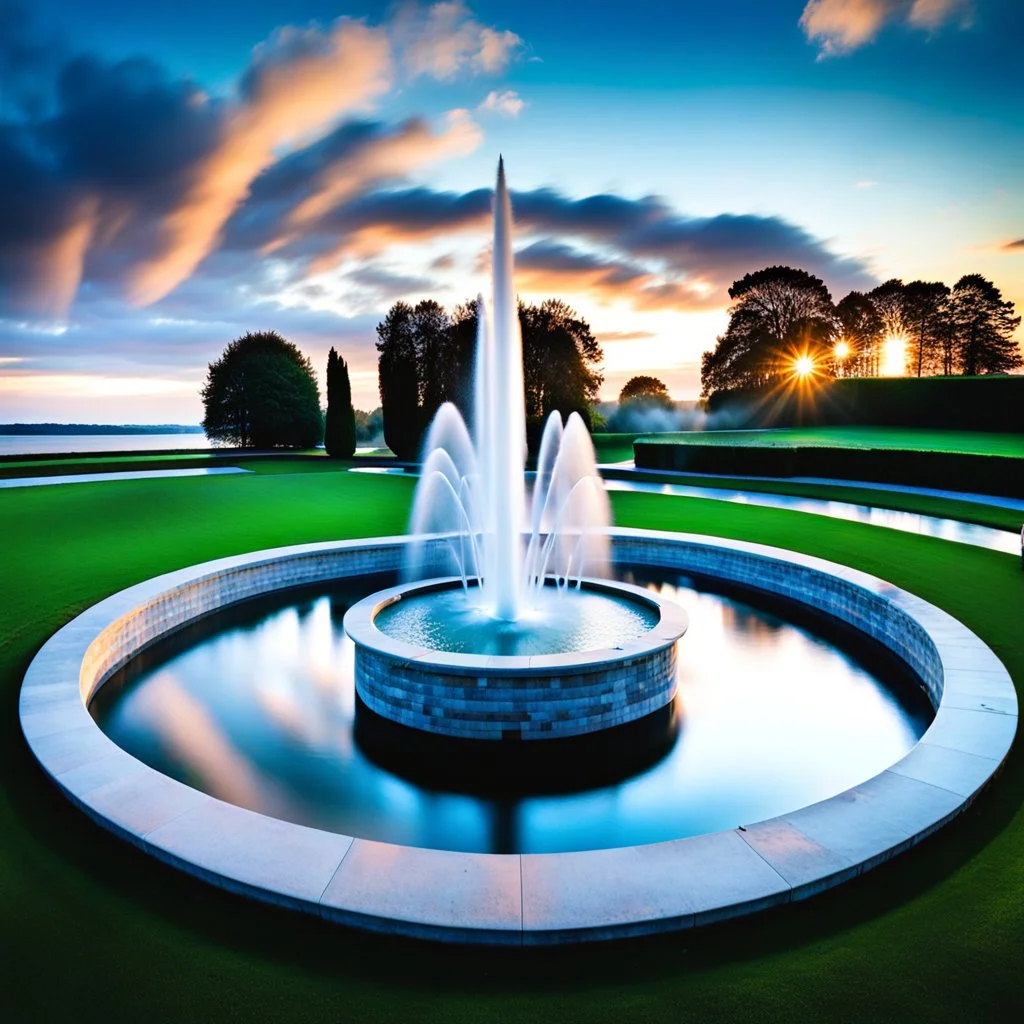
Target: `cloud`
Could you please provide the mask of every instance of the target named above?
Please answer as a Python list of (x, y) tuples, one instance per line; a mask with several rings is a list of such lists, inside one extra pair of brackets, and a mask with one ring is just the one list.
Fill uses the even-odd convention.
[(901, 23), (930, 32), (936, 31), (948, 23), (956, 22), (962, 27), (969, 27), (972, 11), (972, 0), (808, 0), (800, 18), (800, 25), (809, 41), (817, 43), (820, 48), (819, 57), (842, 55), (873, 41), (888, 23)]
[(391, 57), (385, 34), (362, 23), (340, 18), (328, 33), (314, 28), (277, 30), (268, 42), (256, 48), (253, 60), (241, 80), (241, 102), (226, 115), (219, 144), (199, 162), (181, 202), (160, 221), (158, 251), (135, 265), (129, 274), (129, 296), (136, 304), (146, 305), (161, 297), (185, 279), (214, 246), (227, 219), (246, 194), (253, 179), (274, 161), (274, 152), (325, 126), (342, 112), (359, 107), (388, 89)]
[(408, 4), (399, 8), (393, 20), (391, 34), (404, 69), (413, 78), (426, 75), (442, 80), (449, 80), (465, 70), (475, 74), (496, 74), (505, 70), (522, 46), (522, 39), (511, 31), (492, 28), (478, 23), (467, 7), (459, 2), (443, 2), (427, 7), (417, 4)]
[(1024, 250), (1024, 238), (1023, 238), (1005, 243), (1002, 247), (1005, 251)]
[(512, 90), (505, 90), (500, 92), (492, 90), (477, 108), (480, 112), (495, 113), (511, 118), (516, 118), (525, 106), (525, 102), (519, 97), (518, 93)]
[[(833, 253), (825, 242), (780, 217), (727, 214), (710, 217), (688, 217), (654, 196), (632, 199), (606, 193), (575, 199), (551, 189), (512, 193), (517, 235), (519, 287), (525, 290), (569, 289), (590, 294), (606, 302), (623, 298), (639, 309), (703, 309), (726, 304), (729, 284), (751, 270), (778, 262), (803, 267), (823, 277), (838, 292), (873, 286), (874, 279), (864, 262)], [(309, 222), (301, 238), (278, 253), (306, 273), (320, 273), (347, 260), (375, 258), (397, 246), (415, 245), (469, 233), (485, 236), (491, 207), (491, 192), (484, 189), (459, 194), (418, 187), (374, 189), (341, 203)], [(262, 223), (266, 238), (278, 230), (258, 206), (259, 190), (254, 188), (252, 200), (239, 214), (239, 220)], [(276, 217), (287, 222), (289, 210), (276, 208)]]
[(648, 340), (658, 336), (653, 332), (641, 330), (634, 331), (608, 331), (600, 332), (597, 339), (606, 343), (626, 342), (641, 340)]
[[(31, 313), (51, 318), (63, 316), (82, 285), (118, 283), (132, 303), (145, 307), (176, 289), (221, 245), (227, 225), (269, 171), (279, 172), (270, 184), (287, 189), (289, 171), (303, 194), (282, 198), (291, 218), (285, 221), (264, 205), (260, 211), (278, 233), (263, 240), (269, 249), (289, 243), (326, 210), (376, 184), (397, 180), (426, 163), (468, 153), (481, 142), (481, 131), (467, 111), (452, 111), (439, 131), (415, 119), (394, 130), (336, 131), (341, 120), (365, 113), (391, 85), (409, 55), (396, 49), (401, 18), (422, 18), (439, 46), (449, 30), (470, 41), (455, 45), (453, 70), (487, 74), (515, 50), (505, 34), (478, 24), (461, 4), (408, 9), (383, 26), (342, 18), (328, 26), (282, 27), (257, 47), (230, 93), (215, 97), (187, 78), (174, 78), (155, 62), (142, 58), (113, 62), (82, 54), (56, 57), (32, 36), (29, 23), (10, 3), (0, 0), (0, 70), (5, 76), (5, 104), (0, 110), (0, 312)], [(450, 70), (435, 64), (416, 73), (448, 75)]]

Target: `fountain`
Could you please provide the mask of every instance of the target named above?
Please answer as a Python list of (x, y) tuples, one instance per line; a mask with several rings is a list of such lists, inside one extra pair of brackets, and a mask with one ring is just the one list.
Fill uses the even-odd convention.
[(526, 446), (522, 346), (513, 281), (512, 216), (503, 163), (499, 160), (495, 198), (491, 302), (480, 296), (471, 432), (455, 405), (441, 406), (426, 436), (422, 469), (414, 499), (404, 585), (365, 598), (346, 613), (345, 628), (356, 645), (356, 690), (367, 711), (391, 723), (430, 734), (476, 740), (562, 739), (617, 729), (663, 711), (675, 693), (675, 644), (688, 625), (682, 610), (647, 591), (608, 580), (610, 508), (586, 426), (575, 412), (564, 423), (556, 410), (545, 423), (530, 496), (525, 483)]

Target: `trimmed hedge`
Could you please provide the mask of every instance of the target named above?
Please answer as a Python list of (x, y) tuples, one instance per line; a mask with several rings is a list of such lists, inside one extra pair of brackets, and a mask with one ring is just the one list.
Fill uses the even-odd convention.
[(1024, 498), (1024, 460), (1010, 457), (893, 449), (862, 449), (835, 447), (781, 447), (665, 442), (647, 438), (634, 442), (635, 466), (644, 469), (680, 471), (712, 475), (812, 477), (887, 483)]
[(708, 411), (728, 416), (732, 427), (770, 427), (823, 425), (900, 426), (1019, 433), (1024, 431), (1024, 376), (885, 378), (849, 378), (826, 382), (810, 392), (795, 389), (787, 394), (776, 391), (742, 391), (716, 392), (708, 401)]

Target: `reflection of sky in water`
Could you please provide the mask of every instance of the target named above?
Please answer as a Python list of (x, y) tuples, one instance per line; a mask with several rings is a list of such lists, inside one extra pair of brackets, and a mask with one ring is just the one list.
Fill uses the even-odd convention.
[(115, 699), (98, 701), (93, 713), (114, 741), (156, 768), (223, 799), (295, 822), (385, 841), (447, 849), (539, 852), (645, 843), (712, 831), (767, 818), (834, 794), (884, 769), (912, 746), (927, 724), (918, 711), (908, 711), (865, 671), (827, 643), (764, 612), (721, 596), (663, 582), (655, 588), (687, 609), (692, 623), (679, 648), (680, 738), (660, 763), (625, 782), (583, 793), (502, 801), (422, 789), (381, 769), (365, 759), (354, 742), (353, 648), (341, 629), (341, 613), (356, 595), (315, 597), (276, 611), (256, 613), (250, 625), (233, 625), (147, 669)]
[(933, 537), (1014, 554), (1020, 553), (1020, 538), (1016, 533), (943, 518), (845, 502), (751, 491), (701, 487), (682, 484), (666, 484), (629, 480), (605, 480), (608, 491), (638, 491), (677, 496), (706, 498), (734, 503), (793, 510)]

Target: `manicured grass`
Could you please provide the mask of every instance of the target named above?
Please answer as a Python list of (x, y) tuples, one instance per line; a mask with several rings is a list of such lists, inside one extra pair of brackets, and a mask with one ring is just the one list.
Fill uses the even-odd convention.
[(1024, 435), (980, 432), (876, 427), (814, 427), (765, 430), (725, 430), (641, 435), (647, 438), (664, 443), (708, 445), (786, 447), (832, 447), (862, 449), (888, 449), (1024, 457)]
[[(604, 1021), (998, 1020), (1012, 1016), (1021, 999), (1020, 951), (1024, 942), (1024, 761), (1015, 751), (995, 786), (962, 817), (922, 846), (832, 893), (730, 927), (633, 943), (536, 953), (445, 948), (365, 936), (232, 897), (166, 868), (101, 830), (63, 799), (37, 770), (17, 727), (17, 689), (32, 654), (64, 620), (108, 593), (163, 571), (222, 555), (279, 544), (396, 532), (404, 527), (412, 481), (356, 474), (268, 472), (244, 476), (91, 484), (0, 492), (0, 577), (4, 582), (0, 621), (0, 944), (4, 952), (4, 1017), (19, 1021), (107, 1020)], [(708, 532), (794, 548), (874, 572), (949, 609), (995, 648), (1019, 686), (1024, 679), (1024, 578), (1016, 558), (947, 542), (784, 511), (620, 492), (612, 496), (617, 521), (625, 525)]]

